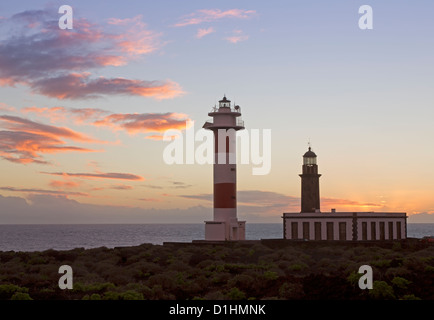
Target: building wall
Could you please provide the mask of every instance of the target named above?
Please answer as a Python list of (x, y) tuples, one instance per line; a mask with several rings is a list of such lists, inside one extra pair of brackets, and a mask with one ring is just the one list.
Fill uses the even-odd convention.
[(222, 222), (206, 221), (205, 224), (205, 240), (212, 241), (222, 241), (226, 240), (225, 235), (226, 237), (226, 223)]
[[(369, 213), (361, 212), (359, 213), (286, 213), (283, 215), (284, 220), (284, 239), (290, 239), (329, 240), (397, 240), (406, 238), (406, 213)], [(316, 224), (321, 226), (321, 235), (320, 239), (315, 236), (316, 232)], [(375, 224), (375, 237), (372, 236), (372, 224)], [(305, 223), (308, 223), (308, 237), (306, 234), (307, 229)], [(340, 224), (345, 224), (342, 230)], [(390, 222), (392, 227), (390, 229)]]

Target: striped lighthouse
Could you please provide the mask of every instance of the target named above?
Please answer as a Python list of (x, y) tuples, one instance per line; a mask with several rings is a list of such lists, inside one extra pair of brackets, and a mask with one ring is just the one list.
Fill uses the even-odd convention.
[(208, 115), (213, 118), (212, 122), (208, 121), (204, 124), (203, 128), (213, 131), (214, 137), (214, 148), (215, 152), (213, 169), (214, 173), (214, 206), (213, 221), (205, 221), (205, 240), (217, 241), (232, 240), (245, 240), (245, 221), (238, 221), (237, 216), (236, 183), (236, 131), (244, 129), (244, 122), (239, 118), (241, 115), (240, 107), (236, 105), (232, 109), (231, 102), (225, 96), (219, 101), (219, 105), (215, 107)]

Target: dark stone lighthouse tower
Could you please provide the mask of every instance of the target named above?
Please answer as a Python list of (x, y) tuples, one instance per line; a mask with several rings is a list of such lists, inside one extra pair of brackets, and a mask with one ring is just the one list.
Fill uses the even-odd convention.
[(317, 158), (316, 154), (312, 151), (310, 146), (308, 150), (303, 156), (303, 160), (302, 173), (300, 176), (302, 180), (301, 187), (301, 213), (311, 213), (320, 211), (320, 204), (319, 181), (319, 177), (321, 176), (318, 172), (318, 167), (316, 162)]

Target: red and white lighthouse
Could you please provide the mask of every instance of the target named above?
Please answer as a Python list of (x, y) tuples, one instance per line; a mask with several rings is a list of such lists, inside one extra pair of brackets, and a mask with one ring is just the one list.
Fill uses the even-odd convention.
[(213, 121), (204, 123), (203, 128), (214, 131), (214, 141), (215, 153), (213, 171), (214, 169), (214, 206), (213, 221), (205, 221), (205, 240), (219, 241), (230, 240), (245, 240), (245, 221), (238, 221), (237, 217), (236, 166), (236, 131), (244, 129), (244, 122), (239, 118), (241, 115), (240, 107), (235, 105), (232, 109), (231, 101), (225, 97), (219, 101), (219, 106), (214, 108), (208, 115), (212, 117)]

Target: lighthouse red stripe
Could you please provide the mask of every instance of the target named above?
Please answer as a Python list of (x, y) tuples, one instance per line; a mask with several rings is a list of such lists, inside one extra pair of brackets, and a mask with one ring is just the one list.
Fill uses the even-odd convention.
[(220, 183), (218, 184), (214, 184), (214, 208), (236, 208), (236, 184), (232, 183)]

